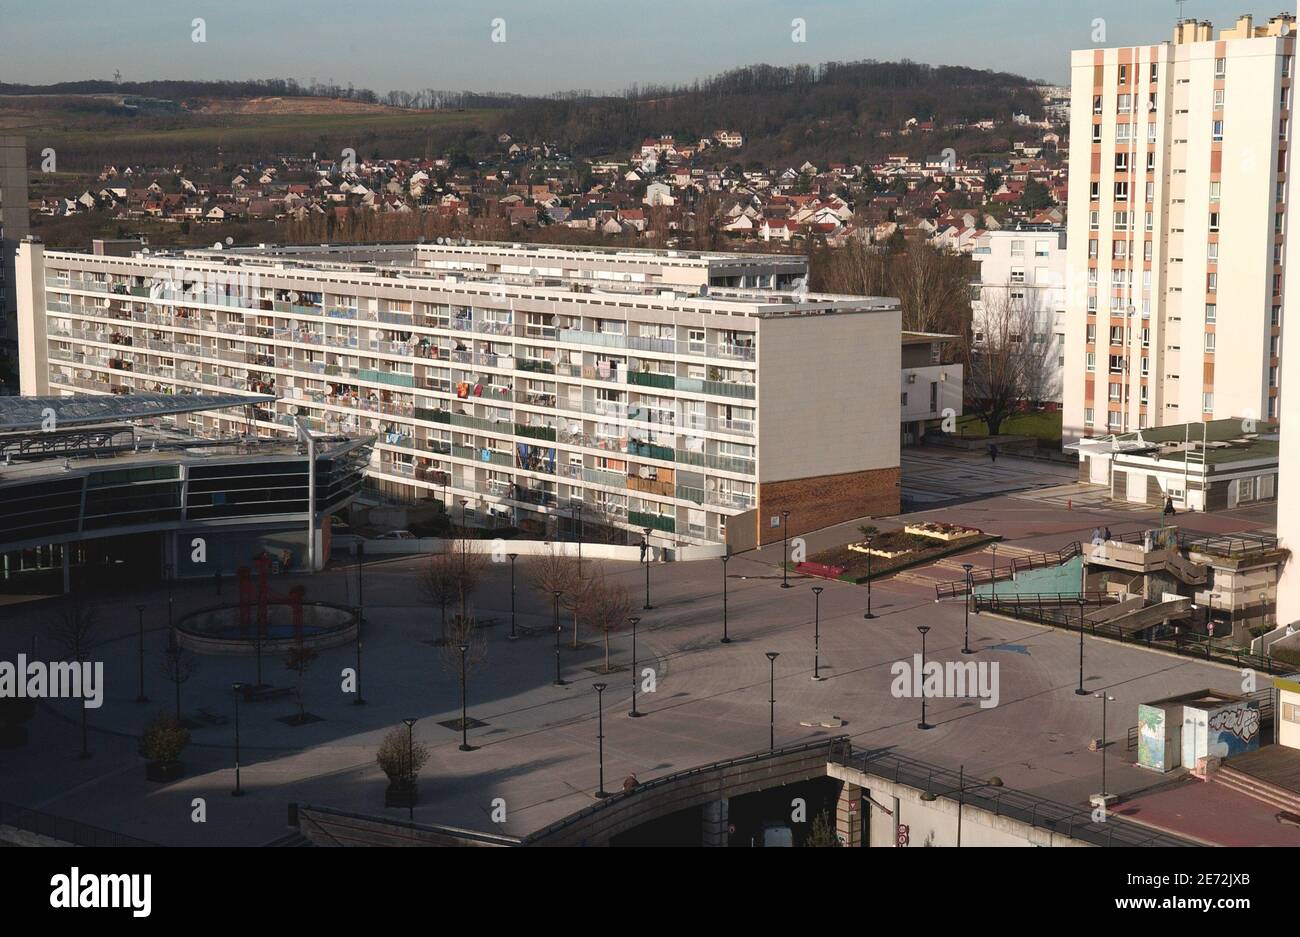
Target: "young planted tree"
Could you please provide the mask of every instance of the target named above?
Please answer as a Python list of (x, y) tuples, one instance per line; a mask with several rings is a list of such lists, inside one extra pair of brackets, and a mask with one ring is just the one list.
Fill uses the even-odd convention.
[(589, 623), (603, 635), (604, 658), (603, 673), (609, 673), (610, 636), (626, 623), (632, 604), (628, 590), (621, 584), (609, 582), (603, 570), (597, 569), (584, 592), (586, 599), (585, 615)]
[[(561, 593), (561, 602), (567, 610), (573, 597), (581, 591), (576, 557), (563, 555), (562, 548), (556, 548), (552, 551), (529, 560), (526, 574), (529, 582), (542, 597), (546, 607), (550, 607), (555, 592)], [(576, 631), (574, 642), (576, 647)]]
[(305, 674), (319, 657), (318, 652), (300, 641), (286, 652), (284, 659), (285, 667), (296, 674), (296, 683), (295, 694), (299, 709), (297, 720), (300, 724), (306, 721), (306, 715), (304, 701), (304, 680)]
[(484, 581), (492, 560), (481, 541), (461, 537), (447, 540), (443, 552), (432, 556), (422, 575), (421, 586), (426, 599), (439, 607), (441, 618), (440, 644), (447, 644), (449, 640), (447, 611), (450, 606), (459, 605), (459, 617), (467, 619), (472, 617), (472, 599)]
[(169, 644), (160, 661), (160, 670), (163, 676), (173, 684), (175, 696), (175, 718), (178, 723), (182, 722), (181, 707), (181, 686), (189, 680), (197, 670), (199, 665), (198, 658), (174, 641)]
[[(86, 662), (90, 651), (100, 641), (98, 619), (96, 609), (86, 604), (78, 594), (74, 593), (67, 597), (57, 613), (51, 628), (52, 635), (68, 659), (76, 665), (80, 672), (86, 670), (81, 665)], [(80, 708), (81, 716), (81, 758), (89, 758), (88, 740), (87, 709), (83, 702)], [(82, 693), (86, 692), (89, 688), (82, 686)]]

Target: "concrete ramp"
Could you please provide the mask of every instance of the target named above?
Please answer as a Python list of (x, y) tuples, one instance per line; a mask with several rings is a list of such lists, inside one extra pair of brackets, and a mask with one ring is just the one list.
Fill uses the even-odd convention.
[(1093, 609), (1085, 613), (1085, 621), (1091, 624), (1106, 624), (1145, 607), (1145, 600), (1140, 596), (1134, 596), (1115, 603), (1101, 606)]
[(1110, 619), (1108, 624), (1120, 629), (1123, 634), (1128, 635), (1157, 625), (1166, 624), (1172, 620), (1189, 617), (1193, 601), (1189, 598), (1183, 597), (1132, 610)]
[(1208, 581), (1208, 566), (1190, 561), (1183, 556), (1175, 549), (1170, 549), (1166, 561), (1166, 568), (1183, 582), (1192, 585), (1202, 585)]

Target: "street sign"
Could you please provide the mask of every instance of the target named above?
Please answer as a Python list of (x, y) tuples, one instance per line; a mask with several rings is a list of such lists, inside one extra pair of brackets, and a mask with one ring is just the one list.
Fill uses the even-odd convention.
[(901, 847), (908, 846), (910, 839), (910, 829), (908, 825), (900, 823), (897, 828), (896, 846)]

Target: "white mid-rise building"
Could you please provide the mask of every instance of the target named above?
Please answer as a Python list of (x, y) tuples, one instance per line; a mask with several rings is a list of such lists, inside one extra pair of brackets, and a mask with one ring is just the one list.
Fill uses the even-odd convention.
[(1285, 181), (1294, 67), (1294, 16), (1279, 15), (1258, 26), (1248, 15), (1214, 37), (1209, 23), (1181, 21), (1172, 41), (1139, 46), (1075, 51), (1072, 56), (1064, 433), (1066, 440), (1191, 421), (1228, 418), (1267, 419), (1279, 417)]
[(728, 543), (736, 550), (866, 515), (896, 513), (899, 504), (900, 310), (894, 299), (818, 295), (780, 288), (806, 276), (806, 260), (800, 257), (487, 245), (423, 245), (81, 253), (48, 251), (30, 238), (18, 250), (21, 375), (24, 394), (240, 391), (278, 396), (277, 405), (187, 415), (188, 427), (207, 435), (293, 433), (296, 419), (319, 431), (378, 434), (369, 475), (373, 486), (403, 499), (432, 498), (505, 517), (526, 530), (549, 535), (577, 515), (634, 536), (649, 527), (657, 543)]
[(1047, 364), (1043, 381), (1043, 402), (1060, 403), (1065, 356), (1066, 278), (1067, 257), (1065, 229), (1059, 226), (1026, 225), (1012, 229), (983, 232), (976, 241), (972, 257), (980, 264), (980, 278), (974, 285), (974, 296), (971, 303), (973, 340), (977, 347), (985, 341), (987, 312), (994, 309), (998, 315), (1009, 314), (1024, 319), (1026, 327), (1032, 326), (1032, 336), (1024, 337), (1044, 354)]

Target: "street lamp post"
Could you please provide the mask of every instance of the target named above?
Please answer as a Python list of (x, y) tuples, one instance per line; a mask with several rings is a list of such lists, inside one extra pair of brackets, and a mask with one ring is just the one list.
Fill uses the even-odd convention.
[(720, 557), (722, 564), (723, 575), (722, 576), (723, 598), (723, 635), (721, 641), (724, 644), (731, 643), (728, 633), (728, 590), (727, 565), (730, 558), (729, 553)]
[(790, 512), (787, 509), (781, 512), (782, 519), (783, 541), (783, 562), (782, 569), (783, 575), (782, 588), (791, 588), (788, 579), (788, 520)]
[(1207, 640), (1206, 660), (1212, 659), (1212, 653), (1214, 630), (1214, 623), (1212, 617), (1213, 606), (1215, 599), (1220, 598), (1220, 593), (1209, 593), (1206, 608), (1206, 618)]
[(604, 790), (603, 757), (603, 693), (607, 686), (605, 683), (593, 683), (598, 695), (598, 748), (599, 782), (595, 796), (602, 799), (610, 795)]
[(242, 682), (237, 682), (231, 685), (234, 697), (235, 728), (235, 773), (236, 783), (231, 795), (238, 797), (244, 794), (241, 783), (241, 771), (240, 724), (240, 697), (245, 686)]
[(408, 727), (408, 749), (407, 776), (406, 781), (408, 804), (408, 820), (413, 821), (413, 808), (415, 799), (416, 777), (413, 755), (413, 726), (418, 720), (414, 718), (405, 718), (401, 721)]
[(1083, 599), (1079, 600), (1079, 677), (1078, 686), (1075, 691), (1076, 695), (1081, 696), (1088, 695), (1083, 685), (1084, 677), (1084, 651), (1085, 603)]
[(164, 574), (166, 579), (168, 594), (168, 621), (169, 633), (174, 627), (174, 597), (172, 573), (173, 566), (169, 563), (164, 565)]
[(458, 748), (462, 751), (474, 751), (473, 747), (468, 744), (467, 739), (467, 658), (468, 644), (462, 641), (457, 647), (460, 654), (461, 672), (460, 678), (461, 688), (461, 721), (462, 741)]
[(559, 609), (561, 590), (553, 590), (554, 612), (555, 658), (555, 668), (556, 666), (554, 686), (567, 686), (561, 675), (561, 655), (560, 636)]
[(651, 528), (647, 527), (643, 530), (647, 546), (644, 563), (645, 567), (645, 601), (643, 607), (644, 610), (651, 610), (653, 607), (650, 600), (650, 571), (652, 547), (649, 547), (649, 539), (651, 532)]
[(965, 572), (967, 592), (965, 597), (964, 620), (964, 639), (963, 648), (961, 653), (966, 654), (974, 653), (969, 646), (969, 623), (970, 607), (972, 599), (973, 584), (971, 573), (973, 566), (971, 563), (963, 563), (962, 566)]
[(149, 701), (145, 693), (144, 662), (145, 657), (143, 616), (145, 604), (137, 604), (138, 622), (138, 659), (139, 677), (138, 694), (135, 703), (145, 703)]
[(992, 573), (991, 576), (991, 598), (996, 599), (997, 566), (996, 561), (996, 543), (992, 543), (990, 548), (991, 552)]
[(930, 630), (930, 626), (922, 625), (916, 627), (922, 638), (922, 643), (920, 667), (921, 671), (919, 684), (921, 688), (921, 719), (917, 726), (919, 730), (928, 730), (934, 727), (926, 721), (926, 700), (924, 688), (924, 677), (926, 649), (926, 636)]
[[(361, 693), (363, 632), (365, 620), (364, 615), (363, 577), (364, 542), (357, 540), (357, 577), (358, 601), (356, 643), (356, 692), (352, 705), (365, 705), (366, 701)], [(259, 664), (258, 683), (261, 684), (260, 661), (260, 636), (259, 638)]]
[(872, 559), (871, 546), (874, 538), (871, 535), (865, 538), (864, 544), (867, 550), (867, 610), (863, 617), (864, 619), (868, 620), (876, 618), (872, 611)]
[(819, 616), (820, 595), (823, 591), (824, 587), (818, 586), (811, 587), (815, 597), (814, 635), (814, 673), (812, 677), (812, 681), (822, 681), (819, 671)]
[(1107, 714), (1107, 703), (1115, 701), (1114, 697), (1103, 692), (1094, 694), (1095, 698), (1102, 699), (1102, 714), (1103, 718), (1101, 744), (1102, 762), (1101, 785), (1101, 797), (1104, 804), (1107, 797), (1106, 782)]
[(628, 619), (632, 627), (632, 708), (628, 715), (634, 718), (638, 718), (645, 715), (637, 710), (638, 673), (637, 669), (638, 665), (637, 656), (637, 627), (641, 618), (633, 616)]
[(509, 556), (511, 563), (511, 628), (509, 636), (510, 640), (517, 640), (516, 625), (517, 616), (516, 613), (516, 582), (515, 578), (517, 554), (512, 552)]
[(468, 498), (461, 498), (460, 503), (462, 510), (461, 537), (462, 541), (462, 570), (466, 569), (467, 559), (467, 543), (468, 539), (467, 516), (467, 510)]
[(779, 656), (779, 652), (769, 652), (765, 653), (770, 665), (770, 685), (769, 700), (770, 708), (769, 725), (770, 735), (769, 746), (772, 751), (775, 747), (774, 728), (775, 700), (774, 691), (774, 665), (775, 659)]

